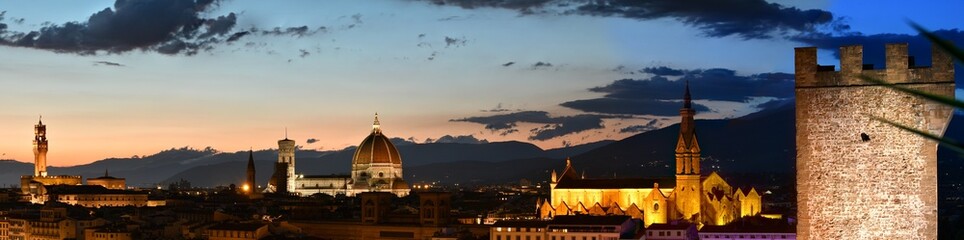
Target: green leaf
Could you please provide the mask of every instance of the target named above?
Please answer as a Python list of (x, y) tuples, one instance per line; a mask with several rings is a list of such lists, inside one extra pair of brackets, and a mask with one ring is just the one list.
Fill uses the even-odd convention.
[(964, 50), (961, 49), (955, 46), (953, 43), (938, 36), (932, 32), (913, 22), (908, 22), (912, 27), (927, 38), (934, 44), (935, 44), (945, 51), (949, 53), (955, 59), (960, 63), (964, 64)]
[(939, 136), (923, 131), (913, 128), (905, 126), (899, 123), (894, 122), (886, 119), (874, 116), (870, 116), (872, 119), (883, 122), (906, 131), (912, 132), (916, 134), (924, 137), (931, 140), (936, 141), (942, 144), (942, 145), (960, 153), (964, 154), (964, 146), (951, 139), (947, 138), (943, 138)]
[(907, 93), (950, 106), (961, 109), (964, 109), (964, 101), (960, 101), (955, 99), (956, 98), (936, 94), (930, 93), (923, 91), (909, 88), (891, 83), (865, 75), (861, 75), (860, 78), (866, 81), (874, 83), (903, 92)]

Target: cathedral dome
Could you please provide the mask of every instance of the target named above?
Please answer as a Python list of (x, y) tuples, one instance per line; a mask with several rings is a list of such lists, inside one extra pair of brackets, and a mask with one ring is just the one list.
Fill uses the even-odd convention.
[(352, 162), (353, 165), (362, 164), (401, 164), (401, 157), (393, 143), (381, 132), (377, 116), (373, 125), (373, 129), (370, 135), (363, 140), (358, 146), (354, 155)]

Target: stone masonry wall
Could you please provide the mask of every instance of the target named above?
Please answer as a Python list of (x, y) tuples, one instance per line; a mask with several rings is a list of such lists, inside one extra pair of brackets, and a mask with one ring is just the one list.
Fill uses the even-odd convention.
[(952, 108), (880, 86), (872, 85), (855, 78), (861, 73), (883, 77), (887, 81), (916, 89), (948, 96), (954, 95), (953, 67), (944, 54), (935, 53), (933, 68), (907, 67), (906, 44), (887, 45), (887, 70), (857, 70), (862, 64), (862, 48), (858, 46), (841, 47), (842, 68), (840, 72), (816, 72), (816, 51), (812, 48), (798, 48), (796, 54), (797, 77), (796, 100), (798, 223), (798, 239), (937, 239), (937, 174), (936, 157), (937, 143), (870, 118), (870, 116), (882, 117), (918, 129), (924, 129), (932, 133), (943, 134), (952, 113)]

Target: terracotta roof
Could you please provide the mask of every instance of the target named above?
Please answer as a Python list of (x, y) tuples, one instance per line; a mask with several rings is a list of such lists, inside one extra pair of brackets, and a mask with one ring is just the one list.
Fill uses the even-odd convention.
[(565, 178), (557, 184), (556, 189), (627, 189), (654, 188), (654, 183), (658, 183), (659, 188), (675, 188), (675, 179), (655, 179), (633, 178), (596, 179), (579, 179)]
[(374, 131), (361, 142), (356, 150), (352, 163), (357, 164), (387, 163), (394, 164), (401, 164), (401, 157), (393, 143), (384, 135), (379, 131)]

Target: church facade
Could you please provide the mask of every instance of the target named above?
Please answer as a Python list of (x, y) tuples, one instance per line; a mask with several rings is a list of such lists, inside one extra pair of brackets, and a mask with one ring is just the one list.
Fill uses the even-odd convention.
[(760, 214), (762, 202), (760, 194), (753, 188), (743, 189), (731, 187), (716, 171), (704, 176), (700, 170), (700, 150), (695, 131), (694, 119), (695, 111), (691, 106), (691, 98), (688, 83), (684, 95), (684, 107), (680, 110), (681, 116), (680, 131), (675, 151), (676, 157), (675, 179), (666, 178), (662, 179), (630, 178), (593, 179), (577, 176), (576, 171), (568, 159), (562, 174), (552, 173), (550, 184), (550, 198), (543, 201), (538, 208), (541, 218), (551, 218), (555, 216), (584, 214), (595, 215), (627, 215), (643, 221), (646, 227), (654, 223), (665, 223), (675, 220), (683, 220), (704, 225), (724, 225), (741, 217)]
[(353, 156), (350, 175), (322, 175), (316, 176), (295, 174), (295, 146), (294, 141), (287, 138), (279, 141), (279, 160), (276, 166), (276, 170), (266, 190), (268, 192), (286, 192), (303, 196), (321, 193), (334, 196), (340, 194), (351, 196), (364, 192), (388, 192), (401, 197), (409, 194), (410, 188), (402, 176), (402, 159), (397, 149), (387, 136), (383, 134), (377, 114), (376, 114), (371, 133), (359, 144)]

